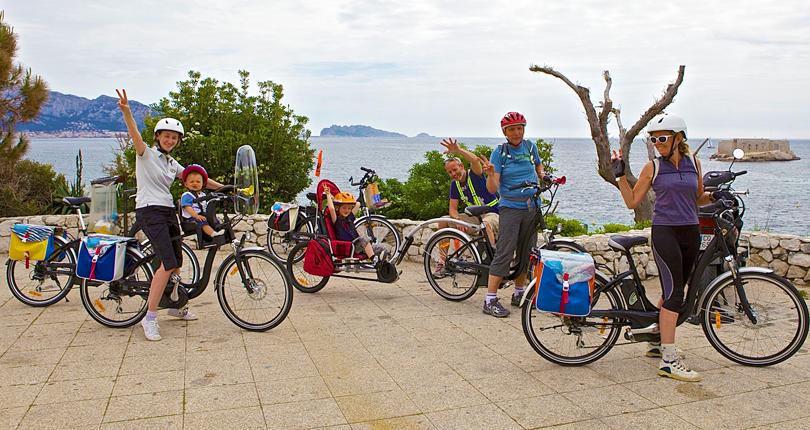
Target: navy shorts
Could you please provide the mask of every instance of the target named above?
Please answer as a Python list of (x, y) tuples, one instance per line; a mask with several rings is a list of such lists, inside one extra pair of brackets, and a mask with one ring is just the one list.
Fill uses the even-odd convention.
[(182, 234), (179, 225), (175, 208), (171, 207), (155, 206), (147, 206), (147, 207), (136, 209), (136, 220), (149, 240), (152, 247), (162, 263), (165, 270), (172, 270), (182, 266), (182, 253), (181, 248)]

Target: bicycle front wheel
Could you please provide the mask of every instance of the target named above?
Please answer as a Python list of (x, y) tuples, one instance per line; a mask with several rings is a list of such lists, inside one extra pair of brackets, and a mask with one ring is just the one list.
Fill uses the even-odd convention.
[(217, 275), (217, 294), (220, 305), (226, 316), (239, 327), (253, 331), (266, 331), (280, 324), (286, 317), (292, 305), (293, 291), (282, 266), (266, 251), (246, 251), (241, 255), (239, 263), (234, 255), (229, 256), (222, 264)]
[(147, 301), (150, 285), (153, 275), (151, 267), (140, 253), (128, 248), (126, 254), (127, 267), (123, 278), (117, 281), (110, 282), (92, 281), (83, 279), (80, 285), (80, 295), (82, 303), (90, 316), (99, 323), (108, 327), (123, 328), (131, 326), (137, 323), (145, 316), (147, 309)]
[[(538, 311), (535, 305), (536, 290), (528, 297), (532, 299), (522, 305), (522, 325), (525, 336), (534, 350), (545, 359), (560, 365), (569, 366), (578, 366), (594, 362), (607, 354), (617, 341), (620, 334), (621, 325), (618, 318), (572, 317)], [(622, 301), (614, 288), (600, 293), (595, 293), (592, 302), (592, 312), (599, 310), (614, 310), (623, 309)], [(605, 284), (604, 280), (597, 276), (596, 291)]]
[[(743, 286), (738, 290), (732, 277), (711, 288), (706, 294), (702, 308), (703, 312), (702, 324), (704, 332), (708, 340), (719, 353), (730, 360), (744, 365), (757, 366), (767, 366), (779, 363), (791, 357), (800, 349), (808, 335), (808, 309), (805, 301), (793, 285), (775, 274), (741, 271), (738, 275)], [(750, 316), (745, 310), (743, 295), (750, 306)]]
[(75, 281), (76, 252), (78, 248), (78, 242), (72, 243), (61, 237), (54, 236), (54, 250), (44, 261), (31, 261), (26, 265), (25, 261), (9, 260), (7, 264), (7, 280), (10, 291), (20, 302), (33, 307), (44, 307), (58, 302), (67, 296)]
[(370, 215), (359, 218), (355, 222), (355, 227), (360, 237), (367, 239), (371, 243), (375, 254), (380, 255), (385, 253), (386, 259), (391, 260), (395, 257), (400, 248), (401, 238), (398, 230), (385, 217), (378, 215)]
[(448, 300), (455, 301), (465, 300), (473, 296), (477, 290), (481, 271), (481, 258), (472, 242), (468, 241), (462, 234), (454, 230), (449, 230), (435, 234), (429, 239), (424, 251), (424, 267), (427, 279), (432, 288), (442, 297)]

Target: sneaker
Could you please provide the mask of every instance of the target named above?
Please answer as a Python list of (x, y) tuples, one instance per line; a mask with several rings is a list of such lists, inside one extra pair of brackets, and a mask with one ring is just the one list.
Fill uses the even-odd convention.
[[(645, 354), (646, 357), (657, 358), (662, 358), (661, 343), (655, 343), (649, 342), (649, 348)], [(676, 348), (678, 357), (682, 359), (685, 355), (684, 351), (677, 347)]]
[(168, 309), (168, 315), (177, 318), (187, 321), (197, 320), (199, 318), (193, 313), (192, 313), (188, 307), (185, 307), (181, 309)]
[(667, 362), (662, 360), (659, 365), (658, 375), (671, 378), (677, 380), (687, 382), (698, 382), (702, 380), (702, 376), (697, 372), (688, 368), (679, 359), (673, 362)]
[(499, 302), (499, 298), (496, 298), (487, 304), (486, 300), (483, 306), (483, 313), (499, 318), (506, 317), (510, 315), (510, 311), (502, 306)]
[(161, 337), (159, 331), (159, 326), (156, 320), (148, 320), (144, 318), (141, 322), (141, 324), (144, 330), (144, 334), (147, 340), (154, 341), (160, 341)]
[(432, 276), (435, 279), (440, 279), (445, 277), (449, 275), (445, 267), (444, 263), (440, 262), (436, 264), (436, 269), (433, 271)]
[(516, 307), (520, 307), (520, 303), (522, 299), (522, 294), (512, 294), (511, 299), (511, 305)]

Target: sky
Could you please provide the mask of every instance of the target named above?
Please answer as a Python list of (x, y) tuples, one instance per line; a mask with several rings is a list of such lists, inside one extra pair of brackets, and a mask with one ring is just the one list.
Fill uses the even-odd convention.
[(215, 79), (237, 83), (239, 69), (250, 71), (252, 83), (268, 80), (284, 85), (284, 100), (296, 113), (307, 116), (314, 136), (330, 125), (362, 124), (410, 135), (425, 132), (437, 136), (500, 136), (499, 119), (508, 111), (520, 111), (528, 118), (527, 135), (549, 137), (589, 137), (583, 108), (573, 91), (555, 78), (528, 71), (531, 65), (550, 65), (591, 90), (591, 99), (598, 106), (604, 87), (602, 70), (609, 70), (613, 79), (611, 98), (622, 110), (622, 123), (628, 128), (676, 76), (680, 64), (686, 65), (685, 79), (669, 112), (686, 118), (691, 136), (714, 137), (810, 138), (810, 2), (805, 0), (753, 1), (706, 0), (609, 2), (584, 0), (440, 1), (331, 0), (215, 1), (91, 1), (1, 0), (0, 6), (18, 35), (18, 60), (45, 78), (52, 90), (92, 98), (102, 94), (115, 96), (115, 88), (126, 88), (131, 99), (151, 104), (168, 94), (192, 69)]

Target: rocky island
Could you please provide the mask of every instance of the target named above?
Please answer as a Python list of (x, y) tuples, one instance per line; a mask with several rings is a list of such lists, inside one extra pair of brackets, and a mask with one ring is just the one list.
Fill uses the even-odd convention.
[(334, 125), (322, 129), (320, 133), (321, 137), (327, 136), (342, 137), (407, 137), (406, 135), (398, 133), (386, 131), (363, 125), (355, 125), (345, 126)]
[(716, 153), (711, 155), (711, 159), (722, 161), (731, 161), (733, 158), (732, 153), (734, 149), (740, 148), (745, 152), (745, 156), (739, 161), (788, 161), (800, 159), (791, 150), (788, 140), (755, 139), (739, 138), (719, 141)]

